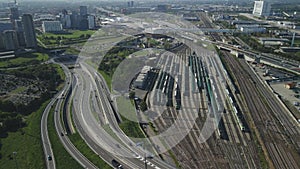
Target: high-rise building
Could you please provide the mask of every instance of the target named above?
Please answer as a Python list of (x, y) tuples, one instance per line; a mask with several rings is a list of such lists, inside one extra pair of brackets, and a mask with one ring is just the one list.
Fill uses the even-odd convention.
[(26, 45), (24, 34), (24, 32), (23, 25), (21, 20), (15, 20), (14, 28), (16, 32), (17, 37), (19, 44), (19, 46), (21, 46), (25, 47)]
[(128, 1), (127, 4), (128, 7), (133, 7), (134, 5), (134, 1)]
[(4, 21), (0, 21), (0, 32), (2, 32), (6, 30), (12, 30), (14, 28), (12, 23), (10, 22)]
[(3, 37), (6, 51), (7, 50), (16, 50), (19, 46), (16, 33), (14, 30), (8, 30), (3, 32)]
[(262, 17), (266, 17), (270, 15), (271, 7), (271, 6), (268, 2), (261, 0), (263, 1), (255, 1), (254, 5), (253, 14), (255, 16)]
[(10, 10), (10, 20), (14, 27), (15, 21), (15, 20), (19, 19), (19, 12), (18, 7), (11, 7)]
[(19, 12), (18, 7), (11, 7), (10, 10), (10, 19), (17, 20), (15, 19), (19, 19)]
[(71, 16), (69, 15), (65, 15), (65, 19), (64, 17), (65, 23), (65, 28), (71, 28)]
[(5, 46), (6, 47), (4, 43), (4, 38), (2, 33), (0, 31), (0, 50), (5, 50)]
[(80, 6), (80, 15), (82, 16), (86, 16), (88, 14), (87, 10), (87, 6)]
[(95, 16), (91, 15), (89, 15), (88, 18), (88, 28), (90, 29), (94, 29), (95, 27)]
[(37, 47), (37, 43), (35, 31), (33, 21), (32, 15), (28, 14), (24, 14), (22, 17), (22, 22), (24, 31), (24, 35), (26, 44), (26, 47), (31, 48), (35, 48)]
[(89, 25), (88, 26), (88, 21), (87, 17), (80, 16), (79, 23), (79, 27), (77, 27), (81, 30), (87, 30)]
[(72, 13), (70, 17), (71, 23), (71, 28), (75, 29), (79, 27), (79, 19), (78, 15), (76, 11), (72, 11)]

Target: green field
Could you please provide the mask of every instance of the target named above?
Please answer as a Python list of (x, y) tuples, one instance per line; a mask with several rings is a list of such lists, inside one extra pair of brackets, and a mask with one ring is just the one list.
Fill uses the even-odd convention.
[(130, 119), (132, 121), (136, 122), (138, 121), (136, 111), (134, 106), (130, 100), (131, 99), (126, 99), (125, 97), (121, 96), (119, 97), (117, 97), (116, 102), (117, 100), (118, 111), (120, 114), (126, 118)]
[(119, 126), (128, 137), (139, 138), (145, 138), (145, 136), (141, 129), (139, 125), (139, 123), (129, 120), (126, 118), (122, 116), (121, 115), (122, 119), (122, 123), (119, 124)]
[(117, 101), (118, 110), (122, 118), (122, 123), (119, 124), (120, 127), (124, 132), (127, 136), (137, 138), (144, 138), (145, 136), (139, 125), (137, 116), (136, 111), (134, 106), (130, 100), (125, 98), (126, 97), (119, 97), (118, 96)]
[(79, 30), (75, 30), (64, 34), (46, 33), (38, 36), (40, 37), (44, 36), (46, 37), (50, 37), (52, 36), (53, 38), (57, 38), (61, 37), (67, 39), (73, 39), (80, 38), (80, 36), (85, 35), (91, 35), (95, 33), (97, 31), (91, 30), (87, 30), (83, 31)]
[(75, 44), (87, 42), (86, 41), (97, 31), (93, 30), (87, 30), (83, 31), (79, 30), (73, 30), (75, 31), (71, 31), (63, 33), (46, 33), (38, 35), (38, 40), (42, 43), (43, 43), (42, 47), (53, 47), (63, 45)]
[[(43, 111), (49, 102), (48, 100), (41, 106), (39, 110), (35, 112), (30, 115), (25, 117), (27, 126), (23, 128), (16, 132), (12, 132), (8, 133), (8, 137), (4, 138), (1, 138), (1, 153), (0, 168), (16, 168), (17, 164), (19, 169), (40, 168), (45, 168), (45, 164), (43, 150), (41, 142), (40, 129), (40, 122)], [(17, 152), (15, 158), (13, 158), (13, 152)]]
[(4, 59), (0, 60), (0, 68), (6, 68), (22, 66), (26, 66), (31, 65), (38, 64), (45, 61), (49, 59), (49, 56), (47, 54), (41, 53), (34, 53), (30, 54), (25, 54), (21, 56), (18, 56), (14, 58)]

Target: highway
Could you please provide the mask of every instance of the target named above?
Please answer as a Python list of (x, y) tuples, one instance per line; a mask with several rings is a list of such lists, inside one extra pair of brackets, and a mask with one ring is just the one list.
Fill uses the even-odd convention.
[[(53, 154), (53, 150), (52, 149), (50, 140), (48, 134), (47, 121), (50, 110), (54, 104), (57, 100), (58, 94), (53, 98), (47, 106), (43, 113), (41, 123), (41, 136), (43, 147), (44, 155), (47, 168), (48, 169), (54, 169), (56, 168), (55, 163), (55, 159)], [(48, 155), (52, 156), (52, 160), (48, 160)]]
[[(108, 89), (105, 85), (100, 76), (95, 70), (85, 63), (81, 63), (81, 68), (77, 68), (75, 72), (78, 83), (78, 88), (76, 88), (74, 98), (76, 98), (75, 110), (76, 126), (80, 128), (81, 135), (92, 149), (106, 161), (109, 163), (112, 159), (116, 159), (118, 161), (124, 166), (128, 166), (128, 168), (144, 168), (144, 153), (132, 140), (127, 137), (119, 127), (112, 109), (109, 98), (107, 98)], [(174, 168), (156, 157), (153, 159), (147, 159), (148, 168)], [(110, 135), (100, 125), (105, 125), (109, 127), (118, 138), (118, 141)], [(90, 100), (94, 97), (99, 98), (99, 103)], [(100, 84), (96, 85), (95, 76), (99, 82), (100, 80)], [(100, 110), (100, 112), (92, 112), (92, 110)], [(91, 105), (91, 103), (98, 103), (95, 105)], [(103, 153), (107, 151), (111, 153)]]
[(71, 73), (67, 67), (65, 65), (61, 64), (62, 67), (66, 75), (66, 81), (65, 90), (63, 90), (63, 95), (61, 95), (55, 108), (54, 117), (55, 128), (58, 136), (63, 145), (68, 152), (79, 164), (83, 166), (83, 168), (89, 168), (94, 169), (98, 168), (92, 163), (84, 156), (83, 156), (71, 142), (67, 136), (65, 134), (67, 133), (65, 129), (63, 124), (60, 122), (64, 121), (61, 119), (61, 113), (64, 106), (62, 105), (67, 103), (66, 93), (76, 84), (72, 84), (72, 77)]
[[(56, 132), (62, 143), (65, 148), (74, 159), (85, 168), (91, 168), (96, 169), (97, 167), (93, 164), (84, 156), (83, 156), (71, 142), (67, 136), (65, 136), (66, 131), (61, 123), (62, 119), (60, 113), (63, 107), (64, 102), (65, 103), (63, 95), (72, 87), (72, 78), (71, 74), (69, 70), (65, 65), (61, 64), (59, 64), (63, 69), (66, 75), (66, 80), (65, 85), (61, 91), (55, 95), (44, 111), (42, 118), (41, 125), (41, 134), (46, 164), (48, 169), (54, 169), (56, 168), (55, 161), (55, 157), (53, 151), (51, 147), (51, 143), (49, 139), (47, 125), (47, 121), (49, 113), (51, 108), (55, 106), (54, 119)], [(48, 160), (48, 155), (52, 156), (52, 160)]]

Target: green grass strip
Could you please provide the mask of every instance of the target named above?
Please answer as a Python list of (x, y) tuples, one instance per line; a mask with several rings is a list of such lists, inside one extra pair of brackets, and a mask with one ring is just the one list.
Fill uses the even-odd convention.
[(89, 160), (95, 165), (99, 167), (101, 169), (111, 169), (111, 168), (107, 163), (91, 150), (89, 146), (87, 145), (78, 133), (76, 133), (74, 134), (69, 136), (69, 137), (71, 141), (78, 150)]

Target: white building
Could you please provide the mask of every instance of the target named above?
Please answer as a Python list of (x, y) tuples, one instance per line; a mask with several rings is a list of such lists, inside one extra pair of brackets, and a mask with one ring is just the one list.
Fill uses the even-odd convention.
[(62, 31), (62, 24), (58, 21), (43, 21), (42, 26), (43, 32), (57, 32)]
[(253, 12), (254, 17), (255, 16), (262, 17), (266, 17), (270, 15), (271, 7), (271, 6), (268, 2), (264, 1), (255, 1)]
[(90, 29), (94, 29), (95, 27), (95, 16), (91, 15), (89, 15), (88, 18), (88, 28)]

